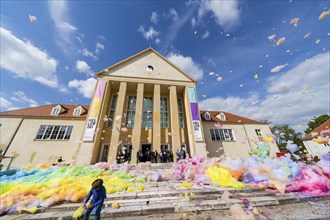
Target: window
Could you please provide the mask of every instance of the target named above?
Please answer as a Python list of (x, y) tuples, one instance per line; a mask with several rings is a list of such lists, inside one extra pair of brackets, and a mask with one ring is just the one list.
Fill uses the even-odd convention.
[(136, 103), (136, 96), (129, 96), (128, 100), (126, 116), (126, 127), (129, 128), (133, 128), (134, 126), (135, 115)]
[(263, 141), (262, 137), (262, 133), (260, 129), (255, 129), (255, 131), (259, 140), (259, 141)]
[(207, 112), (205, 112), (204, 115), (205, 120), (211, 120), (210, 114)]
[(73, 113), (74, 116), (80, 116), (81, 112), (81, 109), (77, 108), (76, 107)]
[(109, 151), (109, 144), (103, 144), (100, 157), (100, 162), (107, 162)]
[(152, 128), (153, 120), (152, 113), (153, 115), (152, 109), (153, 111), (153, 102), (152, 97), (144, 97), (143, 104), (143, 115), (142, 124), (142, 128)]
[(162, 144), (161, 145), (161, 151), (164, 151), (162, 150), (166, 151), (171, 150), (171, 148), (169, 144), (164, 144), (166, 143)]
[(220, 113), (219, 113), (216, 117), (220, 119), (222, 121), (226, 121), (226, 117), (224, 113), (222, 112)]
[(55, 107), (55, 109), (54, 107), (51, 113), (51, 115), (58, 115), (60, 113), (60, 109)]
[(178, 100), (178, 106), (179, 122), (180, 128), (184, 128), (184, 120), (183, 111), (182, 100), (180, 97)]
[(151, 65), (149, 65), (145, 67), (145, 70), (150, 72), (154, 71), (154, 67)]
[(35, 140), (69, 140), (73, 129), (73, 126), (49, 125), (41, 125), (39, 129), (35, 138)]
[(329, 143), (325, 143), (324, 146), (330, 146), (330, 144)]
[(210, 132), (212, 141), (235, 141), (235, 136), (234, 138), (233, 130), (231, 129), (210, 129)]
[(109, 116), (108, 114), (109, 119), (107, 123), (107, 127), (112, 127), (113, 125), (114, 116), (117, 102), (118, 95), (113, 95), (112, 97), (111, 106), (110, 104)]
[(161, 105), (160, 106), (161, 122), (161, 128), (168, 128), (168, 101), (167, 97), (161, 97), (160, 102)]

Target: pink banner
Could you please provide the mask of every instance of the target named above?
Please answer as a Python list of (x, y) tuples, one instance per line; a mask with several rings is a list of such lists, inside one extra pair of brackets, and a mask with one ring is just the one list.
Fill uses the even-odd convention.
[(99, 80), (95, 93), (94, 98), (103, 98), (103, 96), (105, 89), (107, 81), (105, 80)]

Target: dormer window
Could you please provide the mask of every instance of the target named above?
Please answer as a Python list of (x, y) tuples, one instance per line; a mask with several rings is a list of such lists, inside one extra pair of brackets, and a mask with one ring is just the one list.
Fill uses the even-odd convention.
[(216, 116), (216, 117), (222, 121), (226, 121), (226, 117), (224, 113), (222, 112), (220, 113)]
[(60, 109), (58, 107), (54, 107), (52, 110), (51, 115), (58, 115), (60, 113)]
[(73, 113), (74, 116), (80, 116), (81, 114), (81, 109), (79, 108), (75, 108), (74, 112)]
[(204, 119), (209, 121), (210, 119), (211, 121), (211, 117), (209, 113), (207, 112), (205, 112), (203, 118), (204, 116)]

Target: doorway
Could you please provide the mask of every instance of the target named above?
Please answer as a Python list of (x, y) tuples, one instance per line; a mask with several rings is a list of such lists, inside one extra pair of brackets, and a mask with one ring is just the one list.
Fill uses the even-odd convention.
[(109, 151), (109, 144), (104, 144), (103, 142), (100, 155), (99, 162), (107, 162)]
[(141, 149), (143, 156), (143, 162), (150, 161), (150, 157), (151, 147), (153, 145), (149, 144), (141, 144)]

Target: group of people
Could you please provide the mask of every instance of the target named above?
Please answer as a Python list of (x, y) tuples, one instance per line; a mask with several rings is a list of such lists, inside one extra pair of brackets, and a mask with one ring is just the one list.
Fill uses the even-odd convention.
[[(157, 150), (153, 151), (147, 148), (145, 152), (144, 152), (141, 150), (137, 151), (137, 156), (136, 154), (137, 162), (137, 163), (142, 162), (146, 162), (150, 161), (152, 163), (159, 163), (157, 162), (163, 163), (174, 162), (174, 156), (173, 151), (166, 149), (165, 151), (163, 148), (159, 154)], [(176, 154), (176, 157), (177, 161), (181, 159), (185, 159), (187, 154), (185, 149), (184, 146), (181, 150), (177, 150), (175, 156)]]

